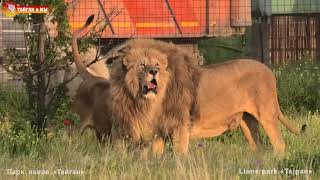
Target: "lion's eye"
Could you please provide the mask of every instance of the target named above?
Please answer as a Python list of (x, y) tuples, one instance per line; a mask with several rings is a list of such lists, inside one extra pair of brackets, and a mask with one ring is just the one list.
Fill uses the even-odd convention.
[(157, 62), (156, 67), (156, 68), (160, 68), (158, 67), (160, 66)]

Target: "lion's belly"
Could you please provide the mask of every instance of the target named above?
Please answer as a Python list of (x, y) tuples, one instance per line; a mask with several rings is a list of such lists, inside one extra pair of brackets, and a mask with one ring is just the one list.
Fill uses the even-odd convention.
[(200, 84), (206, 84), (208, 85), (199, 87), (197, 100), (199, 107), (198, 117), (195, 118), (191, 129), (191, 138), (202, 138), (218, 136), (229, 129), (228, 120), (235, 114), (245, 111), (248, 103), (247, 99), (246, 89), (238, 86), (237, 79), (229, 75), (229, 78), (226, 78), (222, 81), (213, 77), (207, 76), (202, 77), (201, 81), (204, 81)]
[(228, 124), (230, 119), (235, 113), (225, 113), (213, 112), (204, 115), (200, 115), (201, 117), (193, 122), (191, 130), (191, 134), (190, 134), (192, 139), (203, 138), (212, 137), (217, 136), (230, 129), (230, 124)]

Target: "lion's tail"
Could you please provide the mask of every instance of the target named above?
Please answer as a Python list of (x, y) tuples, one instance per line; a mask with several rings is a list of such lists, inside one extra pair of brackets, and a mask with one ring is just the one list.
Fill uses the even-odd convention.
[(280, 113), (279, 118), (279, 119), (284, 126), (291, 132), (296, 135), (300, 135), (305, 132), (305, 130), (307, 126), (306, 124), (303, 125), (300, 131), (293, 127), (289, 122), (287, 118), (286, 119), (282, 113)]
[(94, 15), (91, 15), (87, 20), (85, 24), (80, 28), (75, 31), (72, 36), (72, 50), (74, 58), (75, 64), (80, 75), (83, 79), (87, 79), (93, 77), (94, 77), (94, 75), (88, 71), (84, 64), (81, 61), (81, 57), (78, 49), (77, 40), (79, 37), (81, 32), (89, 26), (92, 22), (94, 18)]

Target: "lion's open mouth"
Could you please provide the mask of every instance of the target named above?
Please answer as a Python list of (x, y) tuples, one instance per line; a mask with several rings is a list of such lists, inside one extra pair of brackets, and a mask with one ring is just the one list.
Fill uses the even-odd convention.
[(150, 92), (154, 92), (152, 93), (157, 94), (157, 83), (156, 79), (152, 79), (152, 80), (144, 85), (143, 90), (143, 94), (145, 95), (149, 93)]

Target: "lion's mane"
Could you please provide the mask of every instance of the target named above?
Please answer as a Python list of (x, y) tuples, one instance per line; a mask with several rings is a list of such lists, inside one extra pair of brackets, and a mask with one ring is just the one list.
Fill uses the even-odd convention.
[[(170, 78), (171, 80), (170, 74), (167, 70), (167, 60), (165, 55), (154, 49), (150, 49), (147, 47), (137, 47), (127, 46), (125, 56), (121, 61), (118, 66), (114, 67), (116, 73), (114, 73), (111, 79), (112, 109), (113, 117), (115, 121), (114, 126), (116, 132), (115, 136), (129, 137), (132, 138), (133, 142), (137, 142), (141, 140), (145, 141), (151, 139), (155, 130), (155, 121), (161, 112), (161, 107), (165, 94), (166, 87)], [(153, 58), (158, 60), (158, 64), (160, 65), (159, 78), (157, 85), (160, 89), (155, 98), (149, 99), (143, 97), (139, 92), (140, 69), (131, 66), (137, 66), (139, 58)], [(136, 49), (142, 49), (142, 51), (136, 51)], [(130, 56), (133, 52), (134, 56)]]
[[(144, 133), (165, 137), (170, 135), (174, 129), (181, 127), (181, 125), (185, 125), (189, 126), (193, 116), (197, 116), (197, 106), (195, 102), (196, 92), (200, 74), (198, 69), (197, 62), (193, 54), (173, 44), (150, 39), (135, 39), (129, 41), (126, 47), (125, 52), (131, 49), (138, 48), (156, 49), (158, 51), (166, 55), (168, 60), (167, 70), (169, 74), (169, 81), (166, 87), (165, 95), (161, 97), (155, 108), (150, 108), (154, 104), (146, 103), (138, 99), (133, 100), (128, 94), (126, 88), (122, 88), (124, 84), (120, 77), (125, 73), (126, 73), (123, 67), (119, 66), (116, 71), (118, 73), (118, 77), (114, 78), (118, 84), (117, 86), (113, 86), (114, 90), (115, 99), (119, 99), (121, 101), (113, 101), (113, 105), (118, 107), (114, 108), (114, 110), (119, 109), (113, 113), (117, 113), (118, 118), (115, 118), (116, 122), (120, 119), (127, 119), (130, 121), (135, 121), (134, 114), (137, 112), (145, 112), (142, 115), (148, 127), (152, 127), (152, 130), (147, 128), (141, 128), (139, 132), (129, 133), (130, 135), (135, 134), (138, 136)], [(122, 124), (129, 125), (123, 130), (130, 130), (129, 126), (133, 126), (128, 122), (122, 122)], [(126, 116), (126, 118), (119, 118), (119, 113), (122, 116)]]

